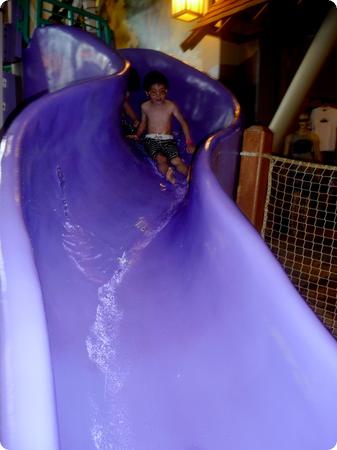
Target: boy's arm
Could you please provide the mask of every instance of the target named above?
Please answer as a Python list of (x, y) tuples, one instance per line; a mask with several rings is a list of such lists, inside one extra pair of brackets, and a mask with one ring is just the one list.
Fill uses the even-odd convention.
[(172, 112), (175, 118), (177, 119), (181, 126), (183, 130), (186, 142), (187, 148), (188, 153), (193, 153), (195, 150), (195, 146), (192, 141), (188, 125), (178, 107), (176, 104), (173, 104), (173, 110)]
[(136, 133), (134, 135), (130, 135), (126, 137), (136, 140), (139, 140), (146, 128), (147, 122), (147, 117), (142, 104), (141, 109), (141, 120), (138, 126)]
[(127, 99), (126, 99), (123, 104), (123, 106), (125, 113), (129, 116), (132, 121), (133, 124), (136, 128), (139, 124), (139, 121), (137, 116)]

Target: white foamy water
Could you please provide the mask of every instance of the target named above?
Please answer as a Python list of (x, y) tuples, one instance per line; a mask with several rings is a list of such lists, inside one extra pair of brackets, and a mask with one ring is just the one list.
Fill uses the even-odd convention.
[(64, 230), (62, 235), (63, 241), (63, 246), (69, 257), (73, 262), (79, 271), (89, 279), (97, 283), (101, 283), (109, 277), (107, 273), (107, 267), (109, 263), (113, 264), (113, 255), (111, 249), (106, 247), (104, 243), (98, 240), (94, 234), (84, 230), (80, 225), (71, 223), (69, 217), (64, 224)]
[[(79, 271), (87, 278), (97, 283), (103, 283), (97, 290), (98, 302), (95, 319), (86, 340), (86, 346), (89, 358), (94, 362), (104, 377), (104, 402), (99, 405), (96, 400), (92, 397), (92, 423), (91, 434), (96, 450), (131, 450), (133, 438), (127, 412), (121, 401), (121, 392), (127, 379), (129, 368), (120, 366), (118, 362), (119, 338), (120, 327), (124, 313), (118, 301), (118, 288), (127, 272), (140, 257), (141, 253), (167, 224), (186, 194), (186, 186), (175, 185), (175, 198), (170, 207), (163, 216), (158, 218), (158, 223), (153, 229), (144, 216), (137, 218), (134, 225), (141, 232), (141, 236), (129, 250), (125, 251), (117, 258), (114, 249), (99, 240), (95, 235), (78, 224), (72, 222), (65, 189), (66, 184), (62, 169), (58, 165), (57, 172), (63, 205), (64, 219), (63, 246), (67, 254)], [(109, 278), (109, 270), (115, 269)]]
[(143, 232), (142, 236), (129, 251), (123, 253), (118, 259), (118, 265), (109, 282), (102, 285), (98, 290), (98, 303), (95, 320), (86, 341), (89, 358), (93, 361), (104, 375), (105, 379), (105, 402), (108, 410), (102, 411), (94, 402), (91, 434), (96, 450), (131, 450), (130, 444), (133, 440), (127, 412), (121, 403), (120, 394), (127, 379), (129, 367), (121, 367), (118, 363), (118, 343), (120, 326), (124, 313), (118, 301), (118, 288), (127, 272), (139, 258), (141, 251), (147, 247), (157, 235), (168, 223), (186, 193), (186, 189), (176, 189), (176, 198), (172, 205), (155, 229), (151, 229), (144, 217), (139, 217), (134, 225)]

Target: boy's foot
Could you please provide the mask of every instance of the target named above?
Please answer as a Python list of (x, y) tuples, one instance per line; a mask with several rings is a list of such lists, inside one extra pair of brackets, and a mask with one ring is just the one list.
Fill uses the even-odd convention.
[(173, 184), (177, 183), (176, 182), (176, 178), (175, 180), (174, 173), (172, 167), (169, 167), (166, 173), (166, 180)]

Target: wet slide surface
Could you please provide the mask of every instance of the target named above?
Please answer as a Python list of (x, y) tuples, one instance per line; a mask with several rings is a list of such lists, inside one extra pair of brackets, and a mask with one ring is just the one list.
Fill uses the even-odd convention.
[[(133, 49), (113, 53), (89, 35), (62, 27), (49, 27), (36, 32), (26, 59), (27, 97), (43, 95), (27, 107), (12, 124), (1, 144), (0, 227), (1, 257), (1, 445), (10, 450), (235, 450), (330, 450), (337, 442), (335, 403), (337, 392), (337, 344), (299, 296), (270, 252), (233, 203), (241, 130), (238, 106), (229, 91), (205, 75), (160, 52)], [(128, 70), (128, 60), (141, 76), (153, 68), (163, 71), (170, 80), (170, 98), (178, 102), (191, 127), (192, 134), (199, 147), (194, 160), (190, 187), (182, 179), (173, 187), (160, 176), (139, 146), (132, 146), (120, 133), (120, 115)], [(130, 97), (136, 109), (144, 98), (141, 90)]]

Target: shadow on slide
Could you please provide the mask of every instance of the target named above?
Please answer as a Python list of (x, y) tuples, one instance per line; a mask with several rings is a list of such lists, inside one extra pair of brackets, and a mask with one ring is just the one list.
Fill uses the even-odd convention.
[[(330, 450), (336, 445), (337, 343), (301, 299), (270, 252), (232, 201), (241, 135), (239, 108), (233, 96), (215, 80), (160, 52), (133, 49), (113, 53), (93, 37), (74, 29), (58, 26), (37, 30), (25, 58), (26, 97), (39, 96), (13, 122), (1, 143), (0, 227), (1, 319), (1, 445), (10, 450)], [(170, 97), (179, 103), (199, 148), (194, 160), (190, 188), (182, 181), (176, 186), (168, 185), (138, 147), (133, 149), (120, 132), (120, 114), (130, 61), (141, 77), (150, 69), (162, 70), (170, 80)], [(142, 99), (140, 91), (131, 98), (136, 107)]]

